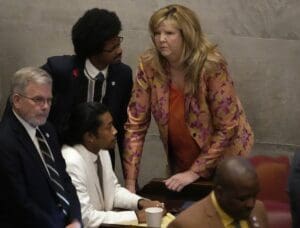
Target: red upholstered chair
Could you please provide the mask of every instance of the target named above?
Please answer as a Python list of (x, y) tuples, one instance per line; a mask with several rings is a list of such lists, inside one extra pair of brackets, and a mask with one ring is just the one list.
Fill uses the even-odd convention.
[(258, 156), (254, 156), (250, 158), (251, 163), (255, 166), (258, 176), (260, 184), (260, 192), (257, 198), (263, 202), (267, 211), (269, 222), (269, 228), (290, 228), (292, 223), (291, 218), (290, 210), (289, 199), (287, 192), (287, 185), (290, 166), (289, 158), (286, 156), (271, 157), (269, 156), (260, 155)]

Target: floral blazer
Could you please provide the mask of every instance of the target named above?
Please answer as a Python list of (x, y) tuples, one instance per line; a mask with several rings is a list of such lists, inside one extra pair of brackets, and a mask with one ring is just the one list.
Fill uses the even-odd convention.
[[(220, 159), (226, 155), (237, 155), (246, 156), (250, 151), (253, 144), (254, 136), (246, 117), (240, 102), (237, 96), (231, 79), (224, 64), (219, 64), (215, 73), (210, 75), (203, 70), (200, 77), (199, 92), (198, 96), (187, 94), (185, 96), (185, 121), (191, 135), (197, 143), (200, 149), (198, 158), (194, 162), (190, 169), (202, 177), (207, 178), (209, 177)], [(139, 167), (145, 136), (151, 120), (151, 113), (156, 121), (166, 153), (168, 153), (168, 125), (169, 103), (169, 78), (163, 81), (157, 78), (154, 69), (148, 66), (144, 66), (141, 61), (138, 69), (132, 94), (127, 110), (128, 114), (128, 119), (125, 125), (125, 129), (124, 152), (123, 163), (125, 170), (126, 183), (135, 183), (139, 171)]]

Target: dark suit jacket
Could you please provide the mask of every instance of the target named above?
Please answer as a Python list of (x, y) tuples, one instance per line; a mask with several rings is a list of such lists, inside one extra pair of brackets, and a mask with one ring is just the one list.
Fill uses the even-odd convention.
[[(209, 195), (202, 200), (197, 202), (187, 209), (178, 215), (174, 221), (167, 228), (200, 228), (198, 227), (205, 228), (222, 228), (224, 227), (218, 214), (213, 204), (211, 199), (211, 195)], [(250, 216), (249, 223), (251, 227), (263, 228), (268, 227), (266, 213), (264, 209), (263, 204), (259, 201), (257, 201), (255, 207), (252, 212)], [(257, 218), (256, 219), (256, 227), (254, 224), (253, 217)]]
[(295, 152), (292, 163), (292, 165), (289, 177), (289, 190), (288, 188), (289, 193), (291, 208), (291, 212), (293, 224), (293, 228), (299, 228), (300, 226), (300, 152)]
[[(75, 56), (57, 56), (48, 58), (47, 63), (42, 68), (48, 72), (53, 78), (53, 90), (54, 100), (48, 120), (54, 124), (60, 134), (63, 132), (62, 126), (66, 123), (69, 114), (75, 105), (86, 101), (88, 81), (84, 73), (85, 60), (81, 60)], [(127, 106), (131, 95), (132, 83), (132, 71), (130, 67), (120, 62), (121, 63), (111, 64), (108, 69), (107, 84), (105, 95), (103, 99), (103, 103), (108, 106), (113, 117), (114, 125), (118, 131), (117, 139), (120, 152), (123, 151), (122, 147), (124, 136), (124, 124), (127, 119)]]
[(70, 203), (69, 217), (65, 220), (57, 204), (57, 197), (50, 185), (50, 179), (36, 148), (26, 130), (10, 109), (5, 114), (0, 125), (0, 178), (1, 182), (0, 193), (0, 227), (10, 228), (8, 227), (53, 228), (61, 228), (66, 226), (70, 222), (75, 219), (81, 222), (81, 217), (80, 206), (75, 189), (72, 184), (70, 178), (65, 170), (65, 163), (62, 157), (54, 128), (47, 124), (39, 128), (48, 136), (47, 140), (55, 159), (56, 168), (61, 177), (63, 185), (66, 191), (66, 195)]

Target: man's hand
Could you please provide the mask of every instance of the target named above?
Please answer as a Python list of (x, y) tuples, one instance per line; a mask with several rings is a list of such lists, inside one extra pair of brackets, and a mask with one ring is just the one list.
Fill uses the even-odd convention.
[(81, 228), (81, 225), (79, 221), (75, 220), (73, 221), (71, 221), (73, 222), (69, 224), (64, 228)]
[(164, 203), (162, 203), (158, 201), (154, 201), (146, 199), (140, 199), (138, 202), (138, 209), (143, 210), (141, 209), (145, 209), (149, 207), (159, 207), (164, 208)]
[(145, 223), (146, 221), (146, 216), (145, 209), (141, 210), (139, 210), (135, 211), (138, 221), (138, 223)]
[(139, 210), (135, 211), (138, 219), (139, 224), (140, 223), (145, 223), (146, 221), (146, 216), (145, 209), (151, 207), (159, 207), (163, 208), (163, 215), (167, 214), (166, 213), (166, 211), (164, 207), (164, 203), (162, 203), (158, 201), (154, 201), (146, 199), (140, 199), (138, 202), (138, 206)]
[[(141, 209), (143, 210), (139, 210), (135, 211), (138, 221), (138, 223), (145, 223), (146, 221), (146, 214), (145, 209)], [(163, 217), (167, 212), (163, 207)]]
[(187, 171), (183, 172), (182, 172), (172, 176), (166, 180), (164, 181), (167, 188), (171, 190), (179, 192), (187, 185), (193, 182), (199, 178), (199, 175), (190, 170)]

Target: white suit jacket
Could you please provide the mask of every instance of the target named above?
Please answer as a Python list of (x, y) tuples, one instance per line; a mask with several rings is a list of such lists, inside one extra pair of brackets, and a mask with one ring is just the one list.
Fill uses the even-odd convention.
[(96, 168), (89, 151), (82, 145), (76, 145), (72, 147), (64, 145), (62, 149), (62, 154), (66, 162), (67, 171), (71, 178), (73, 184), (76, 188), (78, 197), (81, 205), (82, 219), (85, 227), (97, 227), (102, 223), (115, 223), (133, 220), (138, 220), (134, 211), (122, 211), (118, 212), (114, 211), (114, 208), (121, 208), (125, 209), (136, 210), (138, 201), (138, 200), (142, 198), (128, 191), (127, 189), (120, 186), (111, 165), (110, 157), (107, 150), (100, 150), (98, 154), (102, 163), (103, 181), (103, 193), (101, 189)]

